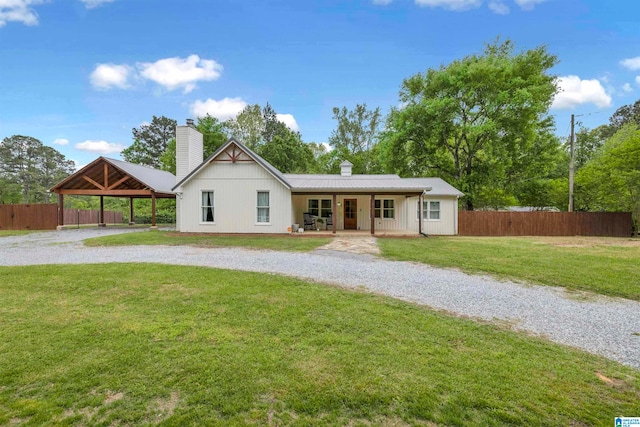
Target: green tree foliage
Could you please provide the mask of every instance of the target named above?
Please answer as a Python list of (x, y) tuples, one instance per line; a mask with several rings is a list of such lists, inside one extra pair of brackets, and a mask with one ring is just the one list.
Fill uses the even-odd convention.
[(577, 193), (577, 205), (580, 209), (594, 211), (631, 211), (637, 228), (640, 217), (640, 131), (636, 124), (630, 123), (624, 126), (609, 139), (604, 144), (591, 161), (579, 171), (576, 177), (576, 183), (579, 189)]
[[(227, 141), (228, 137), (225, 125), (217, 119), (207, 114), (205, 117), (199, 117), (197, 120), (196, 129), (203, 134), (203, 146), (204, 156), (203, 160), (213, 153), (217, 149)], [(176, 142), (174, 137), (169, 142), (165, 151), (160, 157), (160, 169), (176, 174)]]
[(483, 53), (471, 55), (436, 69), (430, 69), (404, 80), (400, 93), (401, 108), (393, 109), (388, 119), (382, 150), (388, 169), (406, 176), (437, 175), (450, 182), (466, 194), (464, 200), (467, 209), (474, 209), (482, 191), (491, 188), (509, 193), (516, 180), (526, 176), (518, 169), (527, 166), (526, 179), (531, 179), (541, 162), (535, 156), (548, 149), (555, 150), (553, 139), (548, 135), (553, 127), (552, 119), (546, 115), (556, 90), (555, 77), (546, 73), (557, 63), (556, 57), (548, 53), (544, 46), (514, 54), (514, 46), (511, 41), (497, 42), (487, 45)]
[(602, 131), (605, 138), (611, 137), (619, 130), (627, 124), (635, 124), (636, 126), (640, 125), (640, 99), (632, 105), (626, 105), (621, 107), (616, 110), (609, 120), (609, 125), (605, 125)]
[[(594, 129), (590, 130), (581, 126), (575, 135), (574, 155), (575, 161), (574, 166), (577, 171), (587, 164), (610, 135), (609, 134), (611, 128), (605, 124)], [(566, 145), (566, 150), (569, 151), (569, 140)]]
[(259, 154), (266, 160), (283, 173), (305, 173), (309, 171), (310, 165), (313, 161), (313, 152), (309, 146), (302, 141), (299, 133), (290, 131), (283, 123), (282, 128), (275, 134), (271, 140), (260, 147)]
[(138, 128), (133, 128), (132, 131), (134, 141), (132, 145), (123, 150), (121, 154), (124, 159), (129, 162), (150, 166), (156, 168), (161, 168), (161, 162), (160, 158), (167, 148), (170, 141), (175, 138), (175, 131), (177, 123), (175, 120), (162, 116), (161, 117), (153, 116), (151, 123), (142, 125)]
[(346, 108), (333, 107), (333, 117), (337, 122), (337, 127), (332, 132), (328, 140), (333, 149), (329, 154), (328, 165), (328, 172), (339, 173), (339, 164), (346, 159), (353, 164), (353, 173), (372, 173), (379, 170), (380, 165), (376, 160), (374, 148), (378, 141), (381, 118), (380, 108), (368, 110), (366, 104), (357, 104), (355, 108), (351, 111)]
[(263, 134), (265, 127), (261, 107), (257, 104), (252, 105), (248, 105), (233, 119), (228, 120), (225, 125), (231, 136), (244, 144), (252, 150), (256, 150), (263, 140)]
[(0, 203), (14, 203), (20, 201), (24, 203), (44, 203), (50, 201), (50, 195), (47, 191), (56, 184), (74, 171), (74, 163), (53, 148), (45, 146), (37, 139), (29, 136), (15, 135), (3, 139), (0, 145), (0, 180), (3, 188), (0, 192)]

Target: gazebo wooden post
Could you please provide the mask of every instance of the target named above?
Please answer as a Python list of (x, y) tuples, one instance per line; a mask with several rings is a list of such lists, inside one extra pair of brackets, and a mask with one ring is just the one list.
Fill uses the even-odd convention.
[(134, 199), (135, 198), (131, 197), (129, 199), (129, 224), (130, 226), (135, 224), (134, 215)]
[(58, 224), (57, 229), (60, 230), (64, 228), (64, 196), (61, 192), (58, 195)]
[(104, 217), (104, 196), (101, 195), (100, 198), (100, 207), (99, 218), (99, 222), (98, 226), (101, 227), (106, 227), (106, 225)]
[(156, 199), (155, 192), (152, 191), (151, 193), (152, 205), (152, 223), (151, 227), (153, 228), (157, 228), (156, 221)]
[(423, 211), (423, 194), (419, 195), (418, 204), (418, 222), (419, 234), (422, 235), (423, 212)]
[(336, 234), (337, 214), (337, 206), (336, 201), (337, 203), (337, 198), (336, 194), (333, 194), (332, 207), (332, 234)]
[(375, 195), (371, 193), (370, 200), (370, 223), (371, 235), (375, 235)]

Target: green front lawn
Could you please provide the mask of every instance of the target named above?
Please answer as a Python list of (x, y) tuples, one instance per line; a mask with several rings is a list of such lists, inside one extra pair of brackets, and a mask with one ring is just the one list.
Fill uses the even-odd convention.
[(331, 242), (331, 238), (302, 237), (285, 235), (279, 236), (267, 235), (263, 236), (255, 235), (209, 235), (196, 233), (190, 234), (151, 230), (144, 232), (127, 233), (88, 239), (83, 242), (88, 246), (112, 246), (135, 245), (189, 245), (209, 247), (244, 247), (256, 249), (264, 249), (286, 251), (310, 251)]
[(565, 238), (521, 237), (438, 237), (423, 239), (407, 239), (389, 238), (377, 239), (383, 255), (392, 260), (414, 261), (441, 267), (454, 267), (470, 273), (487, 273), (507, 278), (545, 285), (562, 286), (569, 289), (589, 291), (611, 296), (640, 300), (640, 241), (632, 239), (569, 237)]
[(2, 237), (6, 237), (23, 235), (35, 232), (40, 232), (42, 231), (32, 230), (0, 230), (0, 238)]
[(638, 415), (640, 396), (640, 371), (592, 355), (492, 326), (454, 317), (388, 298), (330, 287), (272, 275), (150, 264), (111, 264), (105, 265), (2, 267), (0, 275), (0, 425), (219, 425), (478, 425), (611, 426), (615, 415)]

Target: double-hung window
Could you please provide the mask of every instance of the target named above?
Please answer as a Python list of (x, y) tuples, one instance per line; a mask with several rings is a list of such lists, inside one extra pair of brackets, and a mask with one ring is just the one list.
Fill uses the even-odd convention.
[(374, 200), (374, 218), (395, 219), (395, 205), (393, 199), (386, 199), (382, 200)]
[(214, 210), (214, 191), (201, 191), (201, 213), (202, 211), (201, 221), (204, 223), (213, 223), (215, 219)]
[[(423, 220), (441, 220), (441, 213), (440, 201), (428, 201), (424, 200), (423, 203)], [(418, 209), (417, 214), (417, 218), (419, 218), (419, 201), (417, 204)]]
[(268, 191), (257, 191), (257, 223), (270, 223), (270, 200)]
[(332, 211), (332, 199), (308, 199), (308, 203), (307, 212), (312, 215), (319, 217), (328, 218)]

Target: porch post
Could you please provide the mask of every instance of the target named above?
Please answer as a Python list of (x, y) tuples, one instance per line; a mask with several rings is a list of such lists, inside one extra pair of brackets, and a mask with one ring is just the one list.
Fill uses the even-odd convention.
[(374, 235), (375, 231), (375, 195), (371, 193), (370, 198), (370, 224), (371, 234)]
[(134, 215), (134, 199), (135, 198), (131, 197), (129, 199), (129, 215), (130, 219), (129, 221), (129, 225), (133, 225), (135, 224)]
[(336, 234), (337, 214), (337, 198), (336, 194), (333, 194), (332, 207), (332, 234)]
[(151, 193), (152, 199), (152, 223), (151, 227), (153, 228), (157, 228), (156, 221), (156, 201), (155, 192), (152, 191)]
[(100, 207), (99, 218), (99, 222), (98, 226), (101, 227), (106, 227), (106, 225), (104, 217), (104, 196), (101, 195), (100, 198)]
[(423, 212), (423, 195), (421, 194), (419, 195), (418, 206), (418, 216), (419, 230), (419, 234), (422, 235)]
[(62, 229), (64, 224), (64, 195), (60, 193), (58, 195), (58, 229)]

